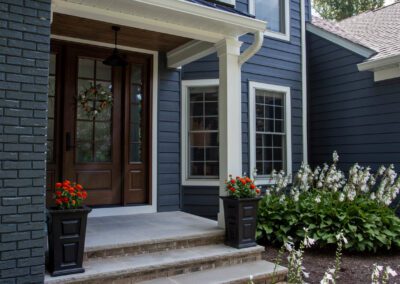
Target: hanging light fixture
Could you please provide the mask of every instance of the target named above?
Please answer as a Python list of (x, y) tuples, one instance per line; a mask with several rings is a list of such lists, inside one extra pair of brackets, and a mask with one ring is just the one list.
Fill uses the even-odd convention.
[(127, 65), (127, 62), (122, 56), (117, 48), (117, 34), (120, 29), (120, 27), (116, 26), (112, 26), (112, 29), (115, 33), (115, 46), (113, 51), (111, 55), (102, 62), (106, 65), (118, 67), (122, 67)]

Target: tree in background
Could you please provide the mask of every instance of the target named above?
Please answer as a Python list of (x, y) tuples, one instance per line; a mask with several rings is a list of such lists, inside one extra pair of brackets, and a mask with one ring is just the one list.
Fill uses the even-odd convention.
[(334, 20), (339, 21), (344, 19), (361, 13), (367, 11), (379, 8), (384, 5), (384, 0), (313, 0), (314, 10), (323, 18), (329, 20)]

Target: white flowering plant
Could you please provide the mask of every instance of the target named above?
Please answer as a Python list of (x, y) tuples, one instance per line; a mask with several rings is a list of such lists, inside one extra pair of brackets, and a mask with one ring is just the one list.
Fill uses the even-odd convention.
[(339, 155), (334, 151), (333, 156), (333, 163), (312, 169), (309, 165), (303, 163), (293, 178), (293, 184), (289, 184), (289, 178), (282, 172), (278, 173), (273, 172), (274, 185), (267, 188), (266, 193), (259, 205), (257, 235), (259, 239), (279, 245), (288, 241), (288, 236), (292, 237), (294, 243), (300, 243), (304, 238), (304, 226), (309, 229), (308, 235), (315, 239), (318, 247), (328, 247), (336, 245), (338, 234), (346, 235), (346, 243), (342, 245), (344, 250), (353, 251), (375, 251), (382, 249), (400, 248), (400, 218), (396, 216), (393, 204), (400, 191), (400, 176), (396, 173), (393, 165), (382, 167), (375, 173), (368, 167), (363, 167), (357, 164), (351, 167), (347, 175), (338, 168)]

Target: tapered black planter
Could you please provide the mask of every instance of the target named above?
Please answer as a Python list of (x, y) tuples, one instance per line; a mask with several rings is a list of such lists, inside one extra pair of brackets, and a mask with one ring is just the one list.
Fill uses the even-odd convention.
[(87, 218), (88, 214), (91, 210), (91, 208), (85, 206), (78, 209), (59, 210), (59, 209), (52, 208), (48, 210), (48, 218), (47, 222), (48, 230), (49, 252), (48, 257), (48, 270), (52, 276), (57, 276), (84, 272), (82, 265), (86, 230)]
[(254, 198), (249, 198), (237, 199), (230, 197), (220, 196), (223, 201), (224, 205), (225, 225), (226, 229), (225, 244), (232, 247), (239, 248), (245, 248), (255, 246), (257, 245), (255, 238), (256, 234), (258, 202), (261, 198), (258, 197)]

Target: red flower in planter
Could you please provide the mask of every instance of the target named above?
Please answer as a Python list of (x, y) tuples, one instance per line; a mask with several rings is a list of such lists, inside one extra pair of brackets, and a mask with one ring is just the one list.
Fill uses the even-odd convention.
[(234, 180), (230, 174), (228, 182), (227, 180), (226, 183), (226, 189), (229, 195), (236, 198), (253, 198), (257, 196), (260, 192), (261, 191), (257, 188), (252, 179), (246, 176), (244, 177), (237, 177)]
[(87, 197), (87, 193), (84, 189), (82, 185), (66, 180), (62, 182), (57, 182), (55, 185), (55, 192), (54, 196), (56, 205), (60, 209), (72, 209), (81, 207), (82, 203)]

